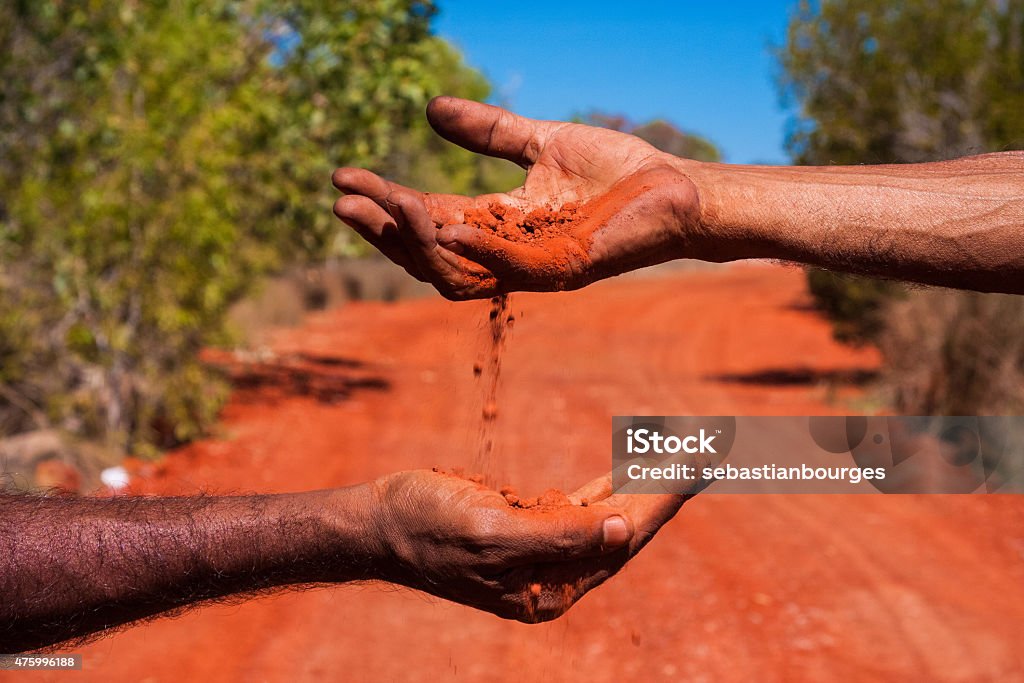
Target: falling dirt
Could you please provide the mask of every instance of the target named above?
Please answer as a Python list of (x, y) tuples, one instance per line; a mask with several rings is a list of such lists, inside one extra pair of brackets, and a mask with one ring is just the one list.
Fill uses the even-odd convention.
[[(476, 459), (473, 465), (476, 470), (484, 473), (487, 481), (494, 485), (493, 461), (496, 449), (494, 424), (499, 415), (499, 392), (502, 358), (516, 317), (510, 313), (511, 299), (507, 293), (492, 298), (487, 327), (489, 332), (483, 357), (473, 363), (473, 373), (480, 381), (482, 388), (482, 406)], [(579, 204), (573, 201), (558, 208), (547, 206), (524, 212), (512, 206), (493, 202), (484, 207), (474, 207), (465, 212), (463, 220), (469, 226), (489, 231), (502, 238), (514, 242), (535, 242), (570, 235), (574, 224), (582, 218)]]
[[(698, 494), (623, 571), (548, 625), (522, 625), (404, 589), (359, 585), (305, 591), (194, 610), (175, 619), (159, 619), (76, 650), (84, 656), (80, 680), (219, 681), (493, 681), (496, 671), (541, 681), (792, 680), (1019, 681), (1024, 662), (1019, 636), (1024, 626), (1024, 508), (1020, 496), (760, 496)], [(846, 413), (865, 409), (860, 389), (845, 378), (877, 367), (877, 353), (836, 345), (827, 324), (810, 310), (801, 269), (753, 265), (602, 283), (565, 296), (516, 294), (516, 309), (528, 316), (504, 358), (501, 419), (494, 426), (504, 452), (502, 478), (532, 495), (552, 486), (570, 492), (609, 468), (610, 416), (617, 414), (797, 415)], [(444, 464), (472, 469), (480, 387), (470, 370), (480, 351), (477, 336), (459, 333), (479, 327), (483, 306), (432, 299), (391, 304), (361, 303), (315, 314), (301, 328), (279, 332), (273, 350), (321, 360), (308, 368), (315, 391), (272, 374), (233, 396), (213, 437), (179, 450), (158, 464), (133, 463), (136, 490), (159, 494), (281, 492), (346, 486), (401, 470)], [(61, 680), (51, 673), (6, 673), (1, 680)]]
[(492, 459), (495, 455), (495, 424), (499, 415), (498, 396), (501, 374), (502, 359), (515, 318), (510, 312), (510, 295), (504, 294), (492, 298), (488, 314), (486, 346), (483, 359), (475, 361), (472, 371), (482, 387), (482, 404), (476, 457), (472, 465), (475, 471), (484, 473), (485, 481), (491, 485), (495, 485)]
[(528, 585), (524, 592), (523, 601), (528, 622), (534, 621), (540, 612), (540, 602), (545, 599), (545, 592), (548, 596), (546, 599), (549, 604), (555, 603), (558, 610), (562, 613), (571, 608), (583, 590), (583, 581), (578, 580), (570, 583), (544, 584), (535, 582)]

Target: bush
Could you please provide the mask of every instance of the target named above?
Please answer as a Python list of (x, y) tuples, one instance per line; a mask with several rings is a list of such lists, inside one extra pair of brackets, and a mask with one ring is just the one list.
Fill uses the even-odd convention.
[[(796, 162), (810, 164), (848, 164), (932, 161), (996, 150), (1021, 149), (1024, 139), (1024, 3), (981, 0), (907, 0), (898, 4), (869, 0), (801, 1), (790, 23), (786, 45), (779, 50), (784, 95), (800, 107), (787, 144)], [(885, 359), (881, 379), (896, 408), (911, 414), (972, 414), (1014, 411), (1022, 402), (1020, 329), (1024, 323), (1024, 306), (1019, 298), (903, 287), (885, 282), (809, 269), (808, 284), (817, 304), (834, 322), (836, 337), (845, 341), (878, 343)]]
[(838, 273), (816, 268), (809, 268), (807, 272), (808, 286), (816, 307), (827, 315), (832, 322), (834, 335), (837, 340), (852, 344), (864, 344), (875, 340), (885, 327), (887, 304), (894, 298), (905, 296), (904, 288), (899, 284), (873, 278)]
[(903, 413), (926, 415), (1013, 415), (1024, 409), (1024, 297), (933, 290), (916, 292), (908, 299), (891, 305), (885, 313), (886, 324), (877, 341), (886, 361), (885, 375), (888, 394), (894, 407)]
[[(335, 195), (329, 179), (335, 165), (382, 165), (401, 136), (423, 127), (422, 106), (445, 88), (457, 94), (470, 82), (485, 96), (486, 83), (456, 59), (450, 47), (429, 32), (433, 3), (419, 0), (291, 0), (154, 0), (143, 3), (97, 3), (84, 0), (34, 0), (0, 5), (0, 243), (0, 428), (5, 434), (49, 425), (141, 454), (195, 437), (211, 422), (225, 394), (223, 382), (197, 359), (202, 347), (225, 341), (225, 314), (260, 275), (287, 263), (353, 249), (330, 212)], [(431, 67), (438, 61), (450, 67), (441, 74)]]

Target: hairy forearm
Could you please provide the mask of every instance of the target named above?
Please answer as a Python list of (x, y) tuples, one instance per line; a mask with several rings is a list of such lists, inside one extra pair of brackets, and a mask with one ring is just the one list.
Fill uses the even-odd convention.
[(693, 179), (700, 193), (703, 230), (725, 248), (722, 260), (742, 258), (769, 258), (794, 261), (838, 270), (975, 290), (1024, 293), (1024, 152), (1005, 152), (937, 163), (850, 167), (789, 167), (743, 166), (683, 162), (684, 171)]
[(284, 586), (372, 578), (376, 549), (366, 528), (369, 492), (362, 486), (343, 490), (267, 496), (165, 498), (139, 497), (109, 499), (0, 495), (0, 652), (15, 652), (46, 647), (195, 603)]

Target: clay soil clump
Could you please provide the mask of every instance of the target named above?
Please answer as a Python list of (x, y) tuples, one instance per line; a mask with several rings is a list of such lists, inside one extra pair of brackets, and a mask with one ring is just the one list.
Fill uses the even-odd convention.
[[(522, 498), (512, 486), (507, 485), (500, 488), (499, 492), (510, 507), (521, 509), (530, 509), (537, 510), (561, 508), (574, 505), (567, 495), (558, 489), (548, 489), (539, 496), (531, 498)], [(487, 478), (484, 474), (473, 472), (468, 472), (461, 468), (449, 468), (434, 466), (432, 472), (468, 481), (483, 487), (487, 487)]]
[(556, 209), (550, 206), (542, 207), (526, 212), (514, 207), (493, 202), (484, 208), (475, 207), (465, 211), (464, 222), (469, 226), (490, 231), (498, 236), (513, 242), (527, 242), (565, 236), (569, 235), (573, 227), (583, 216), (578, 202), (567, 203)]
[(509, 506), (522, 509), (543, 510), (556, 509), (573, 505), (566, 494), (556, 489), (549, 489), (536, 498), (521, 498), (512, 487), (505, 486), (500, 491)]

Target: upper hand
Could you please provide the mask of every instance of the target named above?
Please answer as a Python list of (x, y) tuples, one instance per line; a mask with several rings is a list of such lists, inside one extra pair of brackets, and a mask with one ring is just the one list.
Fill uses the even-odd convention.
[(508, 618), (528, 622), (552, 620), (565, 612), (582, 596), (618, 571), (682, 505), (684, 496), (651, 495), (611, 496), (610, 477), (600, 478), (569, 497), (574, 504), (524, 510), (510, 506), (502, 495), (479, 484), (451, 475), (428, 471), (409, 471), (385, 477), (374, 484), (381, 512), (376, 529), (385, 549), (379, 573), (383, 578)]
[[(516, 290), (550, 291), (577, 288), (612, 275), (685, 256), (713, 259), (701, 234), (699, 198), (696, 187), (682, 169), (689, 163), (661, 152), (635, 136), (585, 125), (527, 119), (496, 107), (443, 96), (430, 102), (426, 116), (439, 134), (469, 150), (514, 161), (527, 169), (525, 185), (510, 192), (478, 196), (424, 194), (385, 180), (363, 169), (343, 168), (334, 172), (334, 185), (345, 194), (334, 206), (336, 215), (413, 276), (433, 284), (443, 295), (453, 299), (479, 298)], [(580, 217), (564, 234), (526, 242), (507, 240), (488, 230), (463, 224), (468, 209), (485, 209), (496, 202), (526, 212), (547, 206), (556, 209), (569, 202), (581, 203)]]

